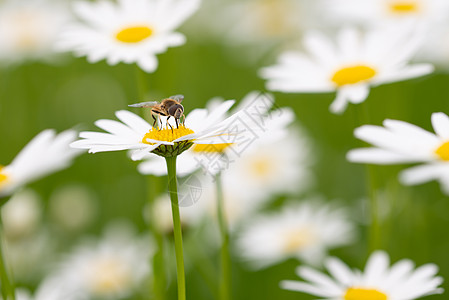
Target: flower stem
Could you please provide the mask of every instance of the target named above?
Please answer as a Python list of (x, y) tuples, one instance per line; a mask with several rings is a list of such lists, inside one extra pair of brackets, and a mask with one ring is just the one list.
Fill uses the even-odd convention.
[[(154, 277), (153, 275), (154, 292), (156, 300), (166, 300), (166, 276), (164, 266), (165, 266), (164, 257), (164, 239), (163, 235), (157, 227), (155, 223), (154, 218), (151, 217), (149, 221), (149, 228), (156, 242), (156, 249), (149, 266), (152, 266)], [(159, 195), (159, 191), (157, 189), (158, 183), (156, 178), (152, 176), (147, 176), (148, 196), (148, 203), (150, 207), (150, 211), (153, 211), (154, 205), (155, 195)]]
[(176, 156), (172, 157), (165, 157), (167, 166), (169, 187), (169, 191), (171, 202), (172, 209), (173, 223), (174, 238), (176, 258), (177, 272), (178, 294), (178, 300), (186, 300), (186, 291), (185, 276), (183, 255), (182, 236), (182, 232), (180, 216), (178, 201), (177, 182), (176, 171)]
[(221, 175), (219, 172), (216, 176), (217, 209), (217, 213), (220, 231), (222, 240), (221, 255), (221, 267), (220, 290), (220, 300), (230, 300), (231, 288), (231, 261), (229, 249), (229, 233), (226, 218), (224, 204), (224, 199), (222, 185)]
[(15, 300), (15, 288), (12, 280), (9, 274), (5, 256), (5, 248), (4, 243), (5, 239), (3, 229), (3, 223), (1, 217), (1, 210), (0, 212), (0, 276), (1, 288), (1, 292), (3, 299), (10, 300)]
[[(370, 215), (369, 240), (369, 248), (370, 252), (379, 249), (381, 246), (381, 232), (378, 209), (378, 197), (379, 199), (378, 190), (376, 168), (372, 165), (367, 165), (367, 182), (369, 199)], [(362, 103), (363, 108), (359, 108), (358, 111), (359, 125), (364, 125), (370, 123), (369, 118), (369, 113), (367, 103)]]
[[(157, 248), (149, 265), (152, 267), (154, 276), (153, 280), (155, 299), (158, 300), (165, 300), (166, 298), (165, 292), (166, 288), (166, 276), (164, 268), (164, 241), (163, 234), (158, 229), (151, 217), (149, 228), (153, 235), (156, 241), (156, 246)], [(140, 101), (144, 102), (149, 91), (149, 81), (146, 73), (136, 66), (135, 72), (136, 70), (137, 94)], [(155, 192), (155, 187), (157, 187), (157, 183), (154, 177), (148, 176), (147, 185), (149, 190), (148, 195), (148, 201), (151, 211), (153, 211), (154, 201), (156, 193)], [(141, 112), (145, 117), (145, 109)]]
[(371, 252), (380, 248), (381, 241), (380, 236), (381, 229), (380, 229), (378, 200), (379, 196), (376, 181), (376, 174), (374, 166), (368, 166), (369, 195), (370, 203), (370, 209), (371, 217), (370, 215), (371, 223), (369, 237), (370, 237), (369, 246)]

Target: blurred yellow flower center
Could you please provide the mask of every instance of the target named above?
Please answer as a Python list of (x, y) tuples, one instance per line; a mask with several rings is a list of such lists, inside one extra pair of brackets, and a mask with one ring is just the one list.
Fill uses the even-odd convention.
[(2, 173), (3, 166), (0, 165), (0, 186), (7, 181), (8, 177), (8, 176)]
[(387, 295), (374, 289), (353, 288), (349, 288), (346, 292), (345, 296), (344, 297), (345, 300), (387, 300)]
[(283, 248), (286, 253), (298, 252), (297, 251), (312, 243), (314, 239), (314, 235), (313, 235), (312, 231), (306, 228), (298, 228), (300, 229), (295, 229), (285, 233), (284, 238), (284, 246)]
[(402, 14), (409, 13), (413, 13), (417, 11), (418, 11), (419, 8), (417, 3), (414, 1), (398, 1), (391, 3), (389, 9), (394, 13)]
[(264, 157), (260, 157), (262, 158), (257, 158), (250, 162), (251, 164), (250, 168), (253, 174), (262, 177), (266, 176), (270, 174), (273, 167), (272, 162), (267, 159)]
[(372, 78), (376, 75), (376, 71), (372, 68), (368, 66), (362, 65), (355, 65), (357, 66), (352, 66), (341, 69), (335, 72), (331, 79), (337, 86), (342, 86), (352, 84), (356, 84), (361, 82), (366, 81)]
[(94, 293), (98, 295), (105, 295), (119, 292), (127, 288), (131, 285), (132, 279), (131, 275), (131, 271), (123, 262), (118, 259), (110, 258), (104, 258), (94, 262), (92, 266), (91, 279), (91, 287)]
[(152, 129), (146, 133), (142, 140), (142, 143), (151, 144), (155, 144), (152, 142), (148, 142), (147, 139), (171, 142), (183, 136), (194, 133), (194, 131), (180, 124), (179, 128), (167, 129), (160, 129), (162, 130)]
[(198, 152), (217, 153), (223, 153), (228, 147), (232, 145), (232, 143), (223, 143), (219, 144), (195, 144), (193, 148), (193, 151)]
[(133, 27), (129, 27), (124, 29), (120, 31), (116, 34), (116, 39), (122, 42), (127, 43), (138, 43), (146, 39), (152, 35), (153, 31), (152, 29), (147, 26), (137, 26)]
[(444, 143), (435, 150), (435, 152), (439, 157), (442, 160), (449, 161), (449, 141), (448, 141)]

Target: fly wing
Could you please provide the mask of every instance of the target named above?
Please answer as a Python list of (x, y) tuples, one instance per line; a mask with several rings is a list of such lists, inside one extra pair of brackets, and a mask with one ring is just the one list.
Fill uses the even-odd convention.
[(179, 95), (174, 95), (169, 97), (169, 99), (172, 99), (178, 101), (180, 104), (184, 98), (184, 95), (178, 94)]
[(160, 103), (156, 101), (147, 101), (149, 102), (144, 102), (128, 105), (130, 107), (141, 107), (139, 108), (146, 107), (153, 107)]

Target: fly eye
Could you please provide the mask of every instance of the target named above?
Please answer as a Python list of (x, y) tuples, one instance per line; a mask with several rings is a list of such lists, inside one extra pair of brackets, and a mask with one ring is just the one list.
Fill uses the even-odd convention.
[(172, 106), (168, 109), (169, 115), (170, 115), (174, 116), (178, 118), (182, 115), (183, 109), (182, 105), (177, 104)]

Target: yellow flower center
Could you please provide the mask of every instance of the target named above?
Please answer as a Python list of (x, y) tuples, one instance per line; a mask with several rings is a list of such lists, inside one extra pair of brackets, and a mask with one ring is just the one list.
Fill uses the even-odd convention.
[(345, 300), (387, 300), (387, 295), (381, 292), (374, 289), (354, 288), (350, 287), (352, 288), (347, 289), (346, 293), (344, 297)]
[(5, 183), (8, 179), (8, 176), (2, 173), (3, 166), (0, 165), (0, 188), (1, 186), (1, 185)]
[(193, 151), (198, 152), (217, 153), (223, 153), (228, 147), (232, 145), (232, 143), (223, 143), (219, 144), (197, 144), (193, 147)]
[(126, 43), (138, 43), (148, 38), (153, 34), (153, 30), (147, 26), (137, 26), (133, 27), (130, 27), (123, 29), (116, 34), (116, 39), (121, 42)]
[(418, 11), (419, 9), (418, 3), (414, 1), (393, 1), (389, 6), (390, 11), (397, 14), (403, 14), (414, 13)]
[(449, 141), (445, 142), (435, 150), (435, 154), (442, 160), (447, 161), (449, 161)]
[(362, 65), (356, 65), (354, 66), (346, 67), (339, 70), (335, 72), (331, 79), (337, 86), (342, 86), (346, 85), (359, 83), (368, 80), (372, 78), (376, 75), (376, 71), (372, 68), (368, 66)]
[(258, 159), (254, 161), (253, 160), (251, 167), (252, 170), (254, 174), (262, 177), (268, 175), (272, 169), (272, 165), (271, 162), (265, 159)]
[(148, 142), (147, 139), (171, 142), (183, 136), (194, 133), (194, 131), (190, 129), (185, 127), (184, 125), (180, 125), (179, 128), (167, 129), (160, 129), (162, 130), (152, 129), (146, 133), (142, 140), (142, 143), (150, 144), (154, 144), (152, 142)]
[(300, 250), (306, 246), (311, 244), (315, 238), (313, 233), (312, 230), (305, 228), (301, 228), (299, 229), (295, 229), (285, 233), (284, 238), (284, 246), (283, 248), (286, 253), (298, 252), (296, 251)]
[(102, 259), (93, 263), (92, 275), (91, 282), (91, 286), (94, 293), (98, 295), (105, 295), (113, 293), (119, 292), (130, 287), (132, 280), (130, 269), (122, 262), (118, 259), (110, 258)]

